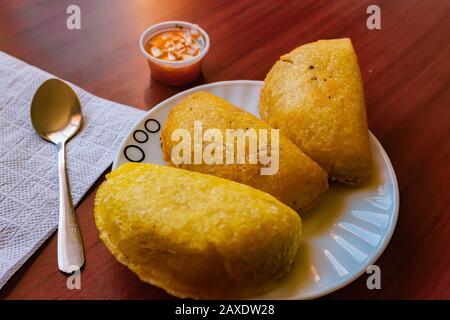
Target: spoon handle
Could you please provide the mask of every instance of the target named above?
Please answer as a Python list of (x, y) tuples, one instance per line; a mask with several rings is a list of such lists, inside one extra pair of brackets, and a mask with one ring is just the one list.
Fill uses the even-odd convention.
[(58, 235), (58, 266), (60, 271), (67, 273), (71, 273), (80, 269), (84, 263), (84, 253), (81, 235), (69, 192), (68, 180), (67, 179), (65, 163), (65, 142), (60, 142), (57, 144), (58, 156), (59, 185), (59, 212)]

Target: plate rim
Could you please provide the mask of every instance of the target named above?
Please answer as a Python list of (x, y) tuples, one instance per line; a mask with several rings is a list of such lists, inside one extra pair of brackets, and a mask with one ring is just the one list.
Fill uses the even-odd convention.
[[(366, 263), (362, 264), (362, 268), (356, 272), (350, 277), (337, 286), (329, 288), (310, 295), (306, 294), (304, 298), (292, 298), (289, 300), (294, 300), (303, 299), (307, 300), (319, 298), (340, 290), (362, 276), (370, 265), (374, 265), (384, 252), (391, 240), (397, 225), (400, 201), (398, 184), (395, 172), (389, 157), (379, 141), (369, 129), (369, 134), (375, 143), (383, 158), (383, 159), (387, 164), (388, 171), (391, 177), (393, 186), (393, 203), (394, 205), (392, 211), (393, 212), (392, 223), (382, 243), (378, 252), (369, 259)], [(276, 300), (287, 300), (290, 298), (276, 298)]]
[[(274, 300), (307, 300), (314, 299), (328, 295), (341, 289), (348, 285), (363, 275), (369, 266), (374, 264), (379, 259), (386, 249), (392, 238), (396, 228), (398, 220), (400, 201), (398, 183), (394, 168), (390, 159), (382, 145), (373, 133), (369, 129), (369, 135), (373, 140), (383, 159), (386, 164), (393, 186), (393, 213), (391, 225), (386, 234), (378, 252), (365, 262), (361, 268), (350, 277), (337, 285), (323, 290), (319, 290), (312, 294), (306, 294), (301, 297), (288, 297), (270, 298)], [(182, 96), (202, 89), (219, 86), (240, 85), (263, 85), (265, 81), (255, 80), (228, 80), (204, 84), (182, 91), (163, 100), (145, 113), (136, 123), (123, 140), (119, 148), (112, 166), (112, 170), (117, 168), (122, 151), (127, 143), (128, 137), (137, 129), (144, 119), (161, 108), (168, 103)], [(268, 300), (269, 298), (260, 298), (256, 297), (251, 299), (259, 299)]]

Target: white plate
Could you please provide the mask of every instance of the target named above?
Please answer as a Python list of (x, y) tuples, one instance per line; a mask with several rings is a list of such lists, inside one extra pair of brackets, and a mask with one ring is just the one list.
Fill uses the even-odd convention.
[[(378, 140), (370, 133), (371, 146), (374, 162), (374, 173), (369, 184), (362, 188), (353, 188), (334, 183), (318, 205), (303, 216), (303, 238), (296, 261), (290, 273), (281, 281), (275, 290), (255, 298), (270, 299), (307, 299), (316, 298), (332, 292), (346, 285), (366, 272), (368, 266), (375, 263), (384, 250), (392, 236), (397, 220), (399, 205), (398, 187), (395, 174), (389, 159)], [(134, 160), (151, 163), (165, 164), (162, 158), (160, 135), (162, 126), (170, 109), (185, 96), (195, 91), (206, 91), (223, 98), (259, 117), (258, 107), (260, 91), (264, 82), (243, 80), (220, 82), (199, 86), (180, 93), (160, 103), (146, 114), (125, 140), (113, 164), (113, 168), (117, 168), (120, 164)]]

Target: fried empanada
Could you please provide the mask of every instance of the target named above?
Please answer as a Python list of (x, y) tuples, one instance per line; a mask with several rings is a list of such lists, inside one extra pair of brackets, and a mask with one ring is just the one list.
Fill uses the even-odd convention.
[[(190, 136), (194, 136), (194, 121), (200, 121), (204, 131), (208, 129), (218, 129), (225, 138), (228, 129), (268, 129), (272, 129), (268, 124), (249, 113), (235, 106), (223, 99), (207, 92), (198, 92), (189, 95), (174, 107), (170, 112), (162, 130), (162, 146), (164, 159), (169, 165), (194, 171), (211, 174), (249, 185), (272, 195), (295, 210), (302, 212), (317, 202), (328, 187), (328, 177), (325, 171), (305, 154), (287, 138), (281, 135), (279, 137), (279, 152), (278, 171), (272, 175), (262, 175), (260, 169), (267, 166), (260, 163), (251, 164), (249, 160), (251, 156), (258, 157), (261, 148), (252, 153), (247, 147), (245, 163), (238, 163), (236, 151), (232, 163), (217, 164), (219, 163), (208, 164), (204, 162), (195, 164), (193, 160), (189, 163), (175, 164), (172, 158), (173, 148), (180, 142), (172, 140), (172, 134), (178, 129), (185, 129), (189, 132)], [(267, 149), (271, 148), (269, 139)], [(203, 141), (203, 150), (207, 143)], [(233, 145), (236, 149), (237, 139)], [(193, 138), (191, 144), (194, 149)]]
[(368, 180), (371, 170), (371, 156), (363, 87), (358, 61), (350, 39), (337, 39), (333, 40), (322, 40), (300, 46), (288, 54), (284, 55), (275, 64), (266, 77), (260, 100), (260, 111), (261, 117), (291, 140), (309, 156), (326, 170), (331, 178), (352, 185), (362, 185)]
[(268, 290), (289, 271), (297, 252), (301, 230), (301, 220), (297, 213), (268, 194), (243, 184), (213, 176), (171, 167), (151, 164), (126, 163), (109, 174), (98, 190), (95, 201), (95, 220), (102, 240), (116, 258), (139, 276), (141, 280), (157, 286), (176, 296), (200, 299), (233, 298), (248, 297)]

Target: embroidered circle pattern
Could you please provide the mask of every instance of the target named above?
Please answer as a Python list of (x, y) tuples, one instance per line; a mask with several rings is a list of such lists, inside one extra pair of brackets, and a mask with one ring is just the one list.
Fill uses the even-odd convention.
[(155, 119), (149, 119), (145, 121), (144, 130), (138, 129), (133, 132), (133, 139), (137, 144), (134, 144), (127, 145), (124, 149), (124, 155), (127, 160), (131, 162), (142, 162), (145, 158), (145, 153), (143, 149), (138, 145), (145, 143), (149, 140), (149, 135), (154, 134), (160, 131), (161, 127), (160, 123)]

